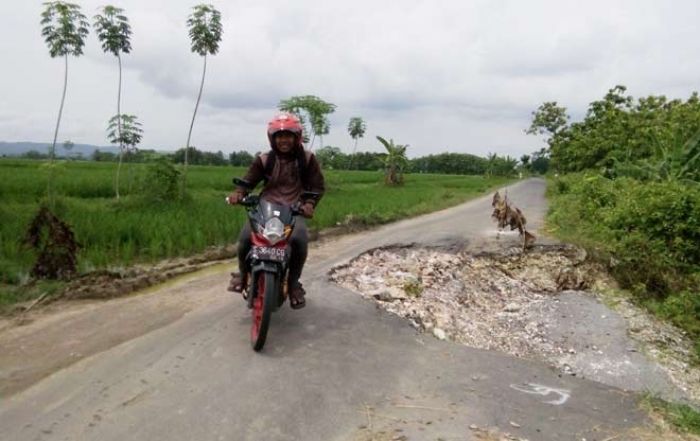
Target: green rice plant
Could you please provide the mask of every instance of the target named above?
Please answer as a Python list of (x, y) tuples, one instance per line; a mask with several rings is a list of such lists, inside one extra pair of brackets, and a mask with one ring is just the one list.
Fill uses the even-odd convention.
[[(232, 177), (244, 175), (246, 169), (240, 167), (190, 166), (188, 180), (189, 198), (182, 200), (152, 200), (137, 184), (131, 192), (122, 193), (119, 201), (113, 198), (114, 164), (95, 162), (70, 161), (64, 164), (64, 172), (56, 178), (57, 193), (65, 195), (56, 202), (61, 216), (72, 228), (80, 245), (78, 261), (79, 271), (118, 267), (189, 255), (203, 251), (206, 247), (229, 244), (235, 241), (246, 219), (245, 209), (225, 205), (224, 198), (232, 189)], [(340, 225), (361, 227), (383, 223), (440, 209), (465, 201), (505, 182), (503, 178), (486, 178), (478, 176), (408, 174), (403, 187), (390, 187), (383, 185), (383, 172), (355, 171), (325, 171), (327, 191), (309, 227), (317, 230)], [(26, 280), (34, 258), (31, 251), (20, 245), (26, 226), (45, 194), (46, 182), (42, 176), (40, 161), (1, 159), (0, 164), (0, 242), (0, 283), (16, 286)], [(133, 164), (136, 175), (143, 179), (147, 176), (148, 164)]]

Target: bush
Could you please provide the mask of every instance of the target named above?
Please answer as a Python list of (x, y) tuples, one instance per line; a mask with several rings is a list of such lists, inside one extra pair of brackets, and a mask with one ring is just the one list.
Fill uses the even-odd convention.
[(681, 328), (685, 329), (690, 335), (696, 337), (695, 347), (696, 357), (700, 361), (700, 339), (696, 338), (700, 336), (700, 297), (700, 292), (684, 291), (669, 297), (662, 301), (651, 301), (647, 305), (654, 313), (670, 321)]
[(78, 245), (71, 227), (66, 223), (58, 218), (47, 206), (41, 206), (28, 228), (25, 240), (26, 244), (32, 247), (39, 254), (31, 272), (32, 276), (43, 279), (68, 279), (76, 273)]
[(560, 227), (564, 227), (574, 235), (596, 243), (598, 248), (612, 257), (612, 270), (624, 287), (631, 288), (642, 285), (645, 291), (663, 297), (669, 293), (692, 287), (696, 283), (700, 269), (700, 225), (700, 189), (695, 186), (687, 186), (675, 181), (642, 183), (630, 178), (611, 180), (598, 176), (570, 175), (559, 179), (552, 192), (556, 202), (549, 221)]
[(170, 201), (174, 200), (178, 198), (178, 185), (180, 173), (175, 169), (173, 165), (167, 158), (162, 157), (157, 159), (147, 167), (145, 176), (142, 183), (142, 189), (144, 197), (153, 202)]
[[(629, 178), (610, 180), (600, 176), (590, 177), (576, 173), (561, 178), (549, 189), (553, 202), (548, 221), (557, 228), (561, 238), (586, 247), (592, 254), (608, 264), (613, 275), (623, 288), (631, 289), (632, 293), (656, 314), (669, 320), (686, 331), (696, 340), (700, 335), (700, 293), (696, 290), (700, 283), (700, 191), (699, 186), (683, 184), (677, 181), (642, 182)], [(700, 361), (700, 342), (695, 351)]]
[(669, 293), (691, 287), (693, 280), (693, 274), (700, 271), (700, 191), (695, 187), (688, 187), (676, 182), (665, 182), (643, 183), (630, 179), (615, 181), (616, 202), (603, 218), (603, 227), (610, 230), (614, 242), (613, 251), (620, 259), (621, 263), (616, 271), (629, 279), (629, 284), (644, 283), (648, 291), (664, 296)]

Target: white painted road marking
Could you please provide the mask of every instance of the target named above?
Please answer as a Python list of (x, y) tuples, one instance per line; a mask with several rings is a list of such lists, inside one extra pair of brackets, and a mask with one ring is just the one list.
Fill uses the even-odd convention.
[(552, 394), (559, 395), (559, 398), (554, 400), (546, 401), (543, 403), (555, 405), (562, 405), (571, 397), (571, 391), (566, 389), (560, 389), (538, 384), (534, 383), (526, 383), (524, 384), (510, 384), (511, 388), (524, 393), (545, 396)]

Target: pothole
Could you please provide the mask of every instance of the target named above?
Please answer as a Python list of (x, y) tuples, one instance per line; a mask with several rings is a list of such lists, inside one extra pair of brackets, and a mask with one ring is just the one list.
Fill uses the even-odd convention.
[[(346, 265), (334, 268), (330, 275), (331, 280), (376, 302), (381, 308), (407, 319), (415, 329), (433, 334), (437, 339), (454, 341), (471, 347), (505, 352), (520, 357), (543, 360), (564, 373), (585, 377), (630, 390), (649, 390), (671, 399), (688, 399), (697, 403), (700, 399), (700, 371), (688, 364), (686, 356), (691, 343), (678, 330), (655, 319), (628, 302), (620, 303), (620, 313), (611, 310), (595, 297), (594, 292), (602, 292), (615, 284), (604, 269), (587, 258), (585, 251), (568, 245), (538, 245), (525, 254), (515, 248), (497, 253), (474, 254), (464, 251), (441, 248), (397, 247), (378, 248), (359, 256)], [(672, 342), (676, 349), (671, 353), (657, 349), (652, 340)]]

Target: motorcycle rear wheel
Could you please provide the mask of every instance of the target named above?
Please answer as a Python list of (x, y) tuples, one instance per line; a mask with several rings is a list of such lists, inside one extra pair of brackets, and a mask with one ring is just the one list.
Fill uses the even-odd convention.
[(255, 299), (253, 300), (251, 333), (251, 343), (252, 347), (256, 352), (261, 350), (265, 343), (272, 313), (275, 309), (277, 300), (276, 289), (277, 284), (275, 275), (268, 272), (262, 271), (257, 274)]

